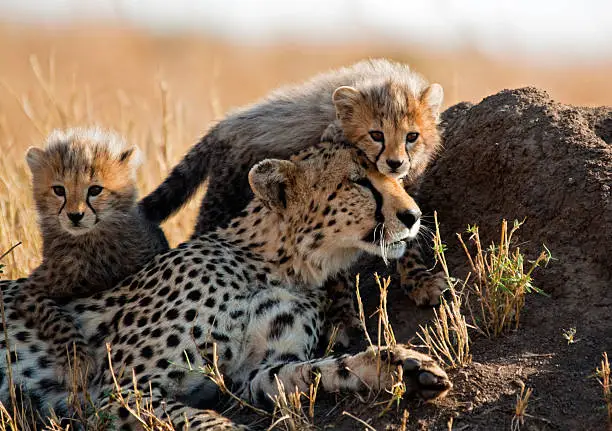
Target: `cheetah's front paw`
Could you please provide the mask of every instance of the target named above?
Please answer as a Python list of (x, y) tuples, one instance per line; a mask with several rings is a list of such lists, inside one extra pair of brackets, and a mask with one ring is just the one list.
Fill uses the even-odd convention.
[(436, 361), (426, 355), (401, 345), (396, 345), (395, 347), (381, 350), (381, 359), (392, 365), (401, 365), (403, 372), (403, 379), (406, 386), (406, 392), (417, 396), (424, 400), (431, 400), (444, 397), (452, 387), (452, 385), (445, 371), (438, 365)]
[(428, 276), (423, 277), (414, 282), (414, 285), (409, 289), (404, 286), (409, 298), (414, 301), (417, 306), (433, 306), (439, 304), (441, 295), (448, 287), (445, 279), (445, 275), (442, 271), (434, 274), (427, 272)]

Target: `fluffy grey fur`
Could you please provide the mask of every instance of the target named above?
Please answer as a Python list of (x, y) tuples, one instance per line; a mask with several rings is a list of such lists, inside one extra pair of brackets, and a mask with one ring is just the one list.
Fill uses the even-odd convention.
[(202, 203), (195, 231), (196, 235), (228, 222), (233, 216), (241, 211), (253, 197), (247, 179), (248, 170), (256, 163), (267, 158), (285, 159), (303, 149), (319, 142), (324, 131), (336, 118), (336, 111), (332, 99), (333, 90), (341, 86), (350, 86), (363, 90), (392, 81), (409, 89), (418, 98), (428, 88), (428, 84), (421, 76), (410, 70), (408, 66), (382, 59), (358, 62), (352, 66), (331, 71), (317, 76), (303, 84), (278, 89), (259, 102), (236, 111), (213, 127), (186, 155), (159, 187), (140, 202), (141, 209), (147, 218), (154, 223), (160, 223), (180, 209), (191, 197), (208, 176), (208, 189)]

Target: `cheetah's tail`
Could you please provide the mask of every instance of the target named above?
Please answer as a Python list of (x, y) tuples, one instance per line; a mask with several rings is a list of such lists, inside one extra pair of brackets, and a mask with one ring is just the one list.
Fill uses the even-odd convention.
[(215, 129), (206, 134), (196, 145), (192, 147), (179, 163), (175, 166), (165, 180), (152, 192), (141, 200), (138, 205), (141, 214), (149, 221), (158, 225), (175, 213), (188, 202), (208, 176), (211, 146), (217, 141)]

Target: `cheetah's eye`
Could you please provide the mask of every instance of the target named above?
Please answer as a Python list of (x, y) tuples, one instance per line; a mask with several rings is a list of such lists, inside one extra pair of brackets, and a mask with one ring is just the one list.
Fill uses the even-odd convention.
[(369, 134), (372, 139), (377, 142), (383, 143), (384, 141), (384, 133), (380, 131), (370, 131)]
[(52, 189), (55, 194), (60, 197), (64, 197), (65, 195), (65, 188), (62, 186), (53, 186)]
[(406, 135), (406, 143), (414, 143), (419, 137), (419, 133), (415, 132), (411, 132)]
[(100, 194), (102, 192), (103, 188), (100, 186), (95, 185), (88, 188), (88, 196), (96, 196)]

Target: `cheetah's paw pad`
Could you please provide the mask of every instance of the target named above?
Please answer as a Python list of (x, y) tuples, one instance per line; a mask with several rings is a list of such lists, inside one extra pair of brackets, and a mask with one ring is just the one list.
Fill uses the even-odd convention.
[(426, 355), (401, 345), (398, 345), (393, 348), (381, 351), (381, 359), (395, 365), (402, 365), (404, 382), (406, 386), (407, 393), (416, 395), (424, 400), (431, 400), (444, 397), (452, 387), (452, 385), (445, 371), (438, 365), (436, 361)]

